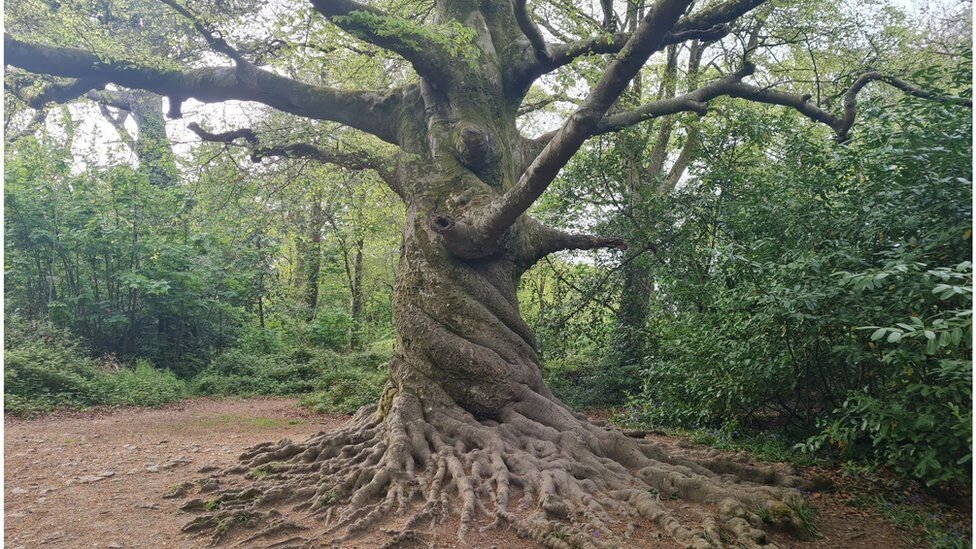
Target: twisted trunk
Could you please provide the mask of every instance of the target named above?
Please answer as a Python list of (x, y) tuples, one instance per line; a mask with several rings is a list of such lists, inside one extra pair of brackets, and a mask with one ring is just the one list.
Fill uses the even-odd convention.
[[(182, 509), (202, 514), (185, 526), (186, 532), (210, 531), (214, 543), (234, 538), (248, 546), (311, 547), (325, 538), (341, 544), (385, 524), (389, 548), (424, 535), (426, 525), (456, 514), (458, 539), (464, 539), (475, 525), (485, 529), (505, 525), (545, 547), (645, 547), (661, 543), (653, 532), (664, 531), (682, 547), (770, 546), (758, 509), (765, 508), (776, 525), (797, 530), (800, 499), (784, 488), (800, 484), (788, 470), (630, 438), (617, 429), (587, 421), (555, 398), (543, 381), (534, 338), (520, 314), (516, 293), (519, 276), (540, 255), (553, 248), (554, 233), (523, 216), (490, 253), (468, 258), (474, 246), (445, 236), (445, 229), (488, 187), (461, 171), (431, 169), (427, 163), (410, 172), (419, 191), (410, 195), (393, 301), (397, 341), (387, 386), (378, 404), (361, 409), (345, 428), (297, 443), (288, 440), (256, 446), (243, 453), (240, 466), (179, 489), (217, 492), (188, 502)], [(675, 511), (674, 498), (692, 504), (700, 516), (690, 521)]]

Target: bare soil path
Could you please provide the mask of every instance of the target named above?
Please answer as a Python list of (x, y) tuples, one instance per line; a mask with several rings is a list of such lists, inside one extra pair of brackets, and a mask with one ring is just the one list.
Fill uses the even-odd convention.
[[(232, 466), (243, 448), (261, 442), (286, 438), (300, 441), (317, 432), (337, 428), (347, 417), (312, 414), (301, 410), (293, 399), (194, 399), (156, 409), (135, 408), (58, 415), (28, 420), (5, 420), (5, 546), (9, 549), (51, 547), (82, 548), (186, 548), (207, 546), (207, 539), (181, 535), (180, 529), (191, 517), (179, 511), (182, 500), (162, 498), (175, 485), (202, 477), (201, 468)], [(825, 493), (813, 497), (822, 537), (806, 543), (775, 534), (780, 547), (817, 548), (906, 548), (906, 537), (875, 514), (846, 506), (837, 495)], [(470, 534), (463, 544), (457, 542), (448, 523), (422, 546), (515, 549), (534, 547), (506, 530)], [(346, 547), (362, 549), (380, 547), (390, 537), (376, 530)], [(653, 547), (671, 547), (664, 539)]]

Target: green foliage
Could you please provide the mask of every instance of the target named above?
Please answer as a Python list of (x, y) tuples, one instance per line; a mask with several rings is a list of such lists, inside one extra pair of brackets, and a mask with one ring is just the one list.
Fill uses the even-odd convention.
[(332, 350), (340, 350), (348, 345), (349, 334), (352, 327), (352, 320), (349, 314), (343, 310), (329, 307), (325, 307), (319, 310), (315, 318), (307, 327), (307, 337), (312, 344)]
[(323, 413), (339, 413), (352, 414), (363, 406), (377, 402), (381, 394), (386, 381), (386, 372), (381, 369), (366, 370), (350, 367), (325, 372), (319, 385), (321, 390), (302, 398), (301, 404), (316, 412)]
[(301, 349), (280, 354), (258, 355), (234, 349), (214, 359), (208, 367), (191, 381), (191, 390), (196, 395), (239, 395), (243, 396), (266, 395), (306, 395), (302, 404), (320, 412), (351, 413), (366, 404), (376, 401), (386, 380), (386, 365), (390, 357), (390, 353), (370, 351), (346, 354), (338, 354), (330, 351)]
[[(646, 155), (655, 133), (638, 128), (600, 142), (574, 160), (535, 211), (535, 215), (575, 231), (626, 236), (630, 247), (625, 264), (612, 271), (600, 267), (615, 265), (611, 253), (582, 261), (555, 259), (539, 265), (524, 276), (519, 296), (526, 318), (539, 334), (548, 379), (558, 394), (575, 405), (614, 404), (630, 392), (626, 421), (709, 433), (708, 443), (724, 447), (747, 446), (755, 430), (785, 436), (770, 456), (802, 460), (834, 452), (849, 459), (873, 460), (931, 484), (970, 479), (971, 403), (971, 258), (972, 248), (971, 120), (969, 110), (881, 91), (862, 96), (853, 141), (841, 146), (831, 140), (829, 132), (792, 112), (728, 100), (699, 121), (699, 158), (681, 185), (662, 196), (652, 181), (633, 189), (625, 169), (633, 154)], [(959, 65), (930, 64), (910, 76), (918, 84), (965, 96), (970, 86), (970, 54), (961, 50)], [(626, 336), (615, 328), (640, 291), (647, 297), (646, 321), (635, 330), (643, 358), (638, 363), (613, 357), (618, 342)], [(812, 436), (805, 456), (783, 449)], [(642, 278), (622, 295), (630, 267)]]
[(938, 514), (921, 510), (915, 505), (904, 502), (893, 502), (877, 496), (863, 498), (863, 502), (871, 506), (878, 511), (890, 522), (900, 529), (911, 532), (928, 546), (934, 549), (972, 549), (972, 537), (957, 524), (947, 524)]
[(911, 267), (901, 264), (890, 265), (880, 272), (845, 276), (844, 280), (856, 287), (869, 289), (882, 273), (900, 272), (907, 280), (913, 274), (938, 297), (938, 302), (925, 308), (939, 312), (921, 317), (913, 316), (891, 327), (868, 326), (863, 328), (871, 333), (870, 341), (882, 351), (881, 362), (891, 370), (890, 389), (881, 395), (867, 389), (852, 391), (831, 420), (821, 423), (823, 431), (802, 446), (809, 451), (818, 451), (833, 446), (844, 456), (873, 456), (900, 472), (923, 480), (930, 485), (942, 482), (964, 482), (970, 477), (972, 456), (972, 363), (970, 359), (972, 331), (972, 264), (967, 261), (953, 268), (942, 268), (922, 273), (913, 273)]
[(51, 143), (31, 138), (20, 140), (7, 149), (5, 171), (5, 252), (7, 310), (28, 318), (49, 320), (79, 336), (97, 353), (113, 353), (128, 360), (140, 357), (188, 376), (213, 353), (231, 343), (253, 290), (254, 256), (247, 251), (230, 253), (222, 235), (204, 231), (190, 232), (193, 204), (186, 189), (153, 185), (145, 174), (126, 167), (87, 171), (79, 175), (71, 175), (65, 150)]
[(131, 405), (154, 406), (178, 400), (186, 396), (186, 385), (171, 372), (155, 369), (147, 361), (138, 361), (134, 368), (119, 366), (113, 371), (107, 370), (88, 356), (79, 342), (68, 333), (45, 324), (30, 323), (13, 316), (6, 318), (5, 326), (7, 335), (4, 356), (4, 407), (6, 412), (15, 415), (30, 415), (50, 411), (56, 408), (85, 408), (97, 405)]
[[(816, 452), (831, 446), (847, 457), (871, 458), (930, 484), (970, 479), (971, 413), (971, 200), (971, 122), (965, 112), (905, 98), (892, 107), (867, 109), (857, 141), (844, 147), (828, 144), (820, 134), (804, 132), (779, 133), (789, 127), (748, 113), (715, 127), (705, 146), (736, 153), (733, 163), (711, 162), (701, 168), (701, 184), (713, 187), (709, 194), (691, 186), (664, 201), (666, 209), (682, 212), (682, 221), (664, 229), (674, 237), (667, 272), (655, 271), (660, 288), (659, 315), (652, 315), (648, 330), (656, 336), (645, 364), (643, 395), (632, 402), (646, 422), (671, 425), (785, 425), (794, 436), (820, 430), (803, 448)], [(770, 160), (769, 147), (786, 152)]]

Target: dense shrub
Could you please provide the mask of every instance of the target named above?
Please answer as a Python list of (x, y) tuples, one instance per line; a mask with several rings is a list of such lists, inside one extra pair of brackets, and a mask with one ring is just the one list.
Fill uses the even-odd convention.
[(348, 343), (350, 331), (352, 327), (352, 320), (348, 313), (340, 309), (329, 307), (323, 307), (316, 313), (316, 317), (307, 327), (307, 338), (314, 345), (334, 350), (345, 348)]
[(634, 380), (638, 379), (639, 369), (636, 365), (629, 367), (615, 367), (615, 363), (605, 348), (592, 347), (557, 356), (545, 363), (544, 370), (545, 380), (556, 396), (572, 407), (580, 410), (602, 408), (624, 403), (627, 397), (627, 390), (634, 386)]
[(325, 373), (319, 384), (320, 390), (303, 398), (300, 404), (317, 412), (324, 413), (353, 413), (363, 406), (377, 402), (382, 392), (386, 379), (386, 371), (379, 369), (367, 370), (347, 367)]
[(881, 363), (889, 369), (885, 391), (872, 391), (869, 387), (851, 392), (838, 410), (820, 424), (822, 432), (808, 441), (802, 448), (813, 451), (831, 448), (846, 457), (872, 457), (902, 473), (924, 480), (929, 484), (948, 481), (964, 482), (971, 476), (972, 446), (972, 345), (972, 264), (966, 261), (953, 269), (940, 269), (914, 274), (911, 267), (897, 264), (880, 271), (844, 277), (853, 287), (870, 288), (883, 273), (900, 272), (903, 279), (917, 278), (930, 289), (931, 298), (921, 301), (922, 309), (938, 313), (910, 317), (890, 327), (866, 326), (871, 342), (882, 352)]
[(182, 399), (186, 393), (185, 383), (168, 371), (155, 369), (147, 362), (139, 360), (133, 369), (122, 365), (116, 371), (105, 371), (70, 334), (43, 323), (27, 323), (11, 315), (6, 322), (4, 381), (4, 410), (14, 415), (30, 415), (60, 408), (84, 408), (97, 405), (136, 405), (153, 406)]
[[(646, 331), (642, 393), (631, 401), (634, 412), (647, 423), (685, 427), (784, 428), (796, 442), (811, 438), (803, 449), (840, 453), (846, 458), (870, 459), (932, 484), (970, 479), (971, 414), (972, 212), (971, 119), (967, 111), (904, 96), (889, 104), (866, 102), (854, 141), (840, 147), (818, 131), (803, 131), (792, 113), (777, 119), (744, 108), (731, 119), (708, 118), (702, 127), (703, 148), (712, 151), (685, 188), (648, 206), (646, 216), (658, 241), (668, 241), (667, 254), (652, 272), (654, 285)], [(961, 90), (970, 84), (968, 59), (955, 77)], [(925, 81), (925, 70), (912, 77)]]
[(191, 381), (192, 393), (200, 395), (307, 395), (302, 403), (320, 412), (351, 413), (363, 405), (373, 402), (378, 398), (386, 378), (385, 366), (391, 354), (386, 351), (369, 351), (345, 354), (324, 350), (299, 349), (293, 351), (267, 355), (254, 354), (239, 350), (231, 350), (214, 359), (208, 367)]

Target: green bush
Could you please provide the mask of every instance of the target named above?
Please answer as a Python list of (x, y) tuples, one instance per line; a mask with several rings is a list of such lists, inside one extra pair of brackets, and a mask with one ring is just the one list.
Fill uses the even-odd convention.
[(317, 311), (315, 319), (306, 327), (306, 334), (310, 342), (314, 345), (334, 350), (338, 350), (346, 347), (348, 343), (350, 330), (352, 326), (352, 320), (348, 313), (341, 309), (326, 307)]
[[(851, 392), (841, 407), (821, 424), (822, 431), (800, 447), (811, 452), (830, 448), (845, 457), (874, 458), (903, 474), (917, 478), (931, 485), (943, 482), (967, 482), (971, 475), (972, 447), (972, 264), (965, 262), (952, 269), (937, 269), (923, 273), (920, 280), (931, 288), (930, 294), (938, 299), (924, 300), (925, 308), (935, 313), (912, 317), (891, 327), (868, 326), (862, 329), (869, 335), (870, 344), (882, 351), (882, 363), (890, 369), (889, 378), (883, 390), (860, 390)], [(911, 267), (894, 269), (891, 265), (885, 270), (846, 276), (853, 287), (871, 288), (880, 273), (895, 270), (903, 274), (900, 284), (904, 285), (912, 273)]]
[[(629, 402), (638, 419), (653, 425), (711, 429), (724, 426), (782, 432), (809, 451), (838, 453), (846, 459), (871, 460), (926, 483), (968, 482), (971, 463), (972, 167), (972, 113), (909, 97), (868, 101), (854, 138), (842, 147), (800, 124), (788, 113), (778, 120), (743, 108), (733, 119), (704, 119), (700, 132), (704, 150), (723, 151), (736, 162), (702, 157), (687, 185), (650, 203), (646, 217), (656, 242), (667, 242), (667, 252), (650, 274), (654, 287), (647, 320), (641, 394)], [(964, 55), (956, 86), (969, 89), (971, 61)]]
[(58, 408), (70, 408), (79, 409), (97, 405), (131, 405), (154, 406), (182, 399), (186, 393), (186, 385), (171, 372), (154, 369), (147, 361), (138, 361), (134, 368), (122, 367), (117, 371), (103, 371), (95, 360), (91, 359), (75, 338), (65, 331), (56, 329), (47, 324), (27, 322), (12, 316), (6, 322), (4, 382), (4, 408), (7, 413), (20, 416), (42, 413)]
[(117, 405), (130, 405), (155, 406), (179, 400), (185, 397), (187, 393), (186, 383), (182, 380), (178, 379), (174, 373), (168, 370), (155, 369), (146, 360), (138, 360), (134, 369), (124, 368), (114, 374), (99, 376), (99, 382), (102, 386), (101, 393), (104, 404)]
[(374, 403), (379, 399), (386, 381), (385, 370), (364, 370), (346, 367), (327, 372), (318, 385), (322, 389), (303, 398), (300, 404), (320, 413), (342, 413), (351, 414), (363, 406)]
[(325, 350), (300, 348), (288, 352), (269, 355), (254, 354), (238, 350), (231, 350), (214, 359), (212, 364), (191, 381), (192, 393), (202, 395), (307, 395), (301, 403), (319, 412), (352, 413), (357, 409), (378, 399), (386, 379), (386, 366), (392, 354), (386, 350), (374, 350), (355, 353), (341, 354)]
[(628, 389), (632, 388), (639, 374), (639, 366), (614, 366), (611, 357), (607, 356), (605, 349), (595, 347), (555, 357), (544, 364), (544, 376), (547, 383), (556, 396), (575, 409), (588, 409), (603, 408), (625, 402)]
[(61, 349), (45, 343), (36, 343), (15, 349), (6, 349), (4, 372), (5, 411), (15, 415), (24, 415), (51, 410), (56, 407), (80, 408), (102, 403), (104, 399), (101, 393), (103, 385), (99, 383), (95, 361), (78, 354), (71, 349)]

